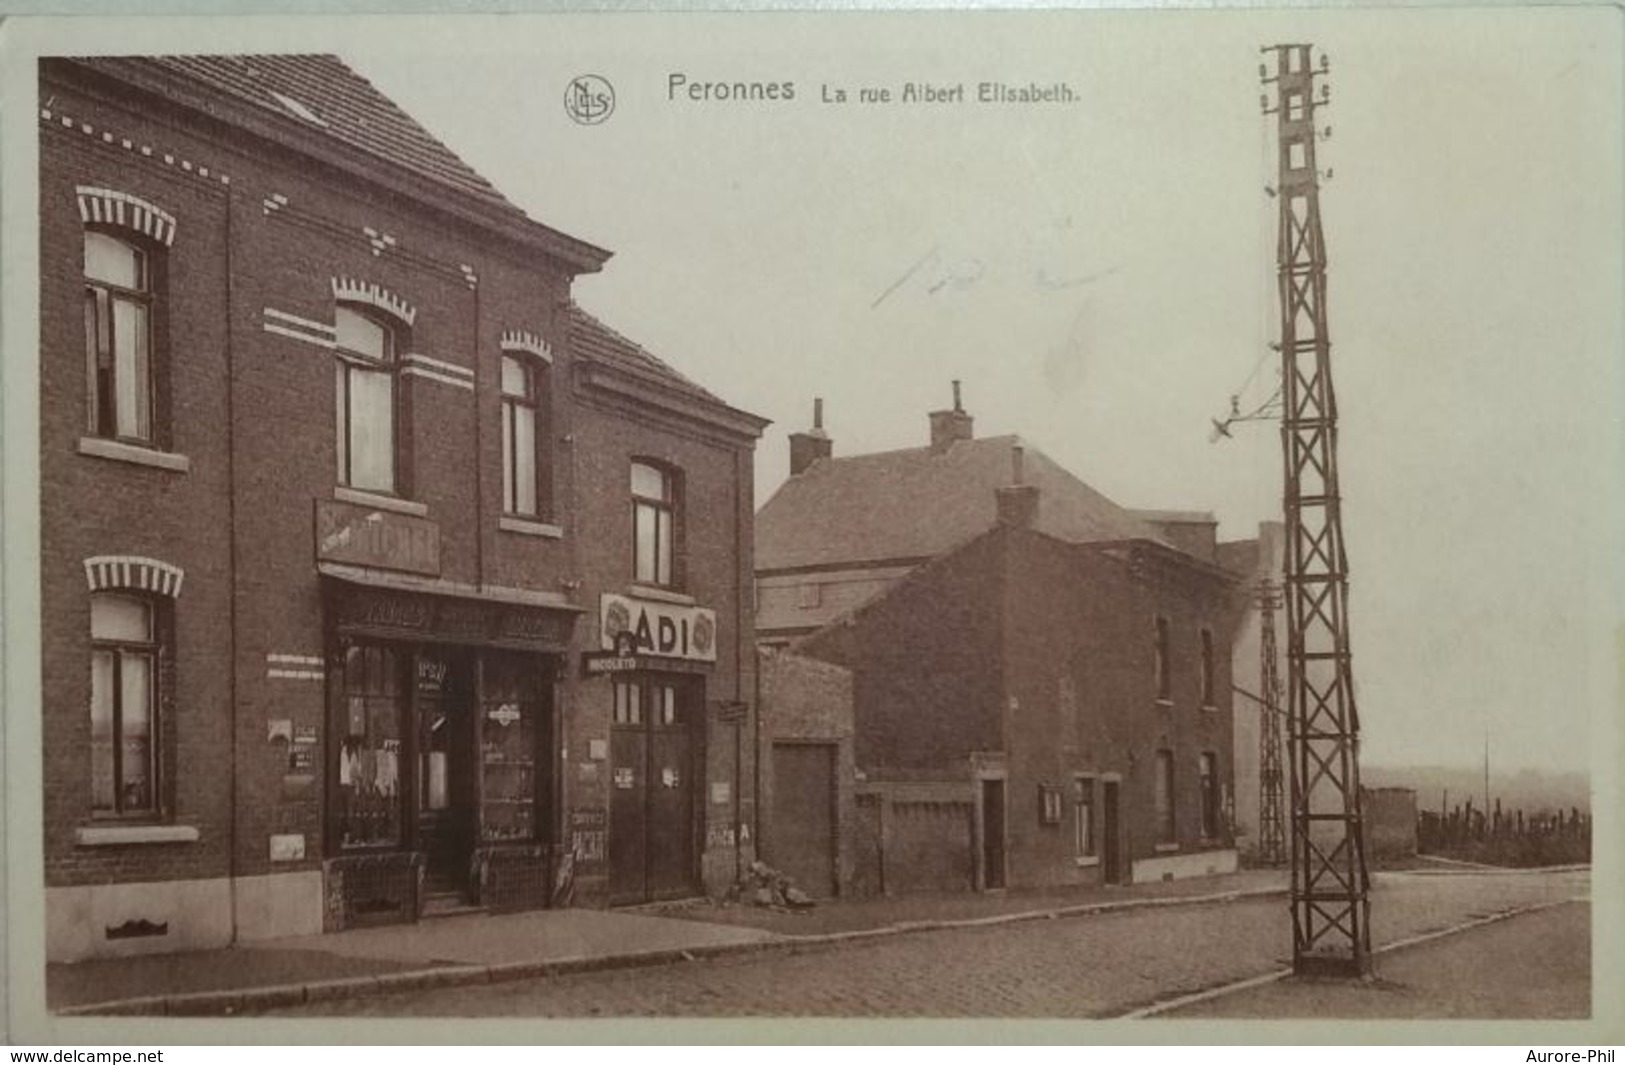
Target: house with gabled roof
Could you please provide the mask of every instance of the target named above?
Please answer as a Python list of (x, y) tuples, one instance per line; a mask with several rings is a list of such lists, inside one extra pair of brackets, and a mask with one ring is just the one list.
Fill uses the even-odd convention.
[[(791, 439), (792, 475), (757, 515), (757, 631), (764, 648), (761, 750), (764, 858), (826, 891), (996, 890), (1000, 888), (1121, 883), (1228, 872), (1237, 866), (1230, 826), (1233, 730), (1229, 652), (1237, 619), (1236, 578), (1219, 564), (1211, 514), (1188, 511), (1136, 511), (1122, 507), (1011, 435), (977, 440), (956, 389), (954, 408), (930, 414), (931, 441), (918, 449), (838, 458), (820, 423)], [(819, 809), (833, 801), (826, 838), (776, 814)], [(817, 683), (828, 695), (823, 711), (814, 710), (806, 686)], [(806, 664), (845, 671), (838, 683)]]
[[(751, 858), (752, 752), (739, 744), (755, 686), (750, 588), (753, 448), (766, 422), (729, 404), (572, 301), (574, 278), (601, 270), (610, 252), (531, 218), (343, 61), (329, 54), (50, 58), (39, 67), (43, 814), (48, 956), (53, 960), (189, 949), (473, 911), (632, 903), (728, 891)], [(742, 782), (720, 801), (702, 790), (707, 780)]]

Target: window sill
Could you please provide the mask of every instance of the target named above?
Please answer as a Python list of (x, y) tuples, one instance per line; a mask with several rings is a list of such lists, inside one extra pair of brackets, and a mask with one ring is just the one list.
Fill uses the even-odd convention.
[(1154, 847), (1155, 853), (1170, 853), (1179, 851), (1181, 846), (1177, 843), (1157, 843)]
[(427, 517), (429, 507), (423, 503), (337, 485), (334, 490), (334, 498), (339, 501), (366, 507), (420, 517)]
[(200, 837), (198, 827), (187, 825), (164, 825), (148, 824), (110, 825), (82, 826), (76, 830), (76, 844), (80, 846), (104, 846), (142, 844), (196, 843)]
[(562, 539), (564, 534), (561, 526), (555, 524), (514, 516), (504, 515), (499, 518), (499, 530), (522, 535), (552, 539)]
[(1211, 704), (1203, 704), (1200, 709), (1206, 713), (1217, 713), (1219, 709), (1217, 705)]
[(1163, 709), (1172, 709), (1174, 704), (1171, 698), (1159, 697), (1154, 700), (1155, 705)]
[(692, 596), (655, 586), (633, 582), (629, 587), (630, 596), (680, 605), (692, 606), (696, 604), (696, 599)]
[(1073, 862), (1074, 866), (1081, 868), (1096, 866), (1100, 864), (1100, 858), (1097, 856), (1087, 856), (1085, 857), (1074, 857)]
[(77, 450), (80, 454), (143, 466), (183, 473), (190, 471), (190, 459), (184, 455), (97, 437), (80, 437)]

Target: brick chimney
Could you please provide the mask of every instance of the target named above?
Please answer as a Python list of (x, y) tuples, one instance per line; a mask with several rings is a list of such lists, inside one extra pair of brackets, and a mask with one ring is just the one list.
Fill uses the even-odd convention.
[(997, 519), (1000, 524), (1017, 528), (1031, 529), (1035, 524), (1039, 513), (1040, 494), (1037, 486), (1026, 484), (1024, 478), (1024, 447), (1017, 441), (1011, 448), (1012, 484), (996, 488)]
[(817, 460), (832, 457), (833, 442), (823, 428), (823, 401), (821, 397), (814, 400), (813, 426), (810, 430), (791, 434), (789, 438), (790, 448), (790, 476), (799, 475)]
[(961, 382), (955, 379), (952, 383), (954, 400), (952, 410), (937, 411), (929, 413), (932, 451), (938, 453), (944, 451), (955, 441), (973, 439), (973, 418), (963, 410), (961, 399)]

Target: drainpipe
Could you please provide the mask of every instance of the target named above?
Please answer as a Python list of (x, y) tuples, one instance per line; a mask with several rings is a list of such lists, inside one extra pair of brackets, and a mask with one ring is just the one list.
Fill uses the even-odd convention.
[(230, 740), (228, 763), (228, 785), (230, 808), (228, 835), (228, 889), (231, 944), (238, 943), (238, 913), (237, 888), (238, 870), (237, 827), (240, 796), (238, 792), (238, 644), (238, 583), (236, 498), (238, 487), (235, 458), (237, 449), (234, 399), (236, 382), (233, 339), (235, 328), (233, 313), (235, 308), (232, 282), (235, 250), (232, 233), (235, 199), (231, 186), (226, 186), (224, 242), (226, 258), (224, 276), (225, 320), (227, 471), (229, 607), (228, 643), (230, 667), (228, 684)]

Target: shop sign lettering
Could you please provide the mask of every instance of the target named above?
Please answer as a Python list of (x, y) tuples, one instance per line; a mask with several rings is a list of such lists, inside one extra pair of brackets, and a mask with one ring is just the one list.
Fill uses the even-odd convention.
[(601, 596), (600, 613), (601, 648), (612, 651), (625, 649), (624, 634), (630, 634), (636, 653), (706, 662), (716, 661), (716, 616), (714, 611), (705, 608), (668, 603), (609, 593)]
[(425, 519), (328, 500), (318, 500), (316, 504), (316, 557), (320, 560), (354, 564), (439, 577), (441, 567), (439, 527), (433, 522)]

